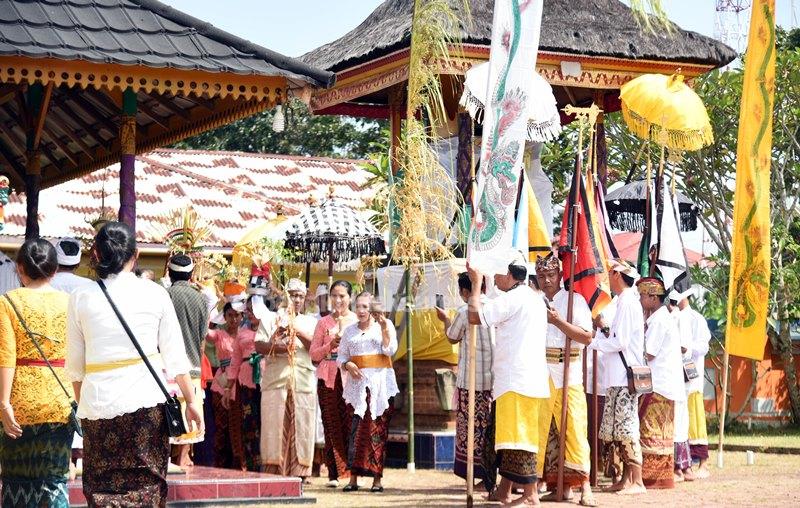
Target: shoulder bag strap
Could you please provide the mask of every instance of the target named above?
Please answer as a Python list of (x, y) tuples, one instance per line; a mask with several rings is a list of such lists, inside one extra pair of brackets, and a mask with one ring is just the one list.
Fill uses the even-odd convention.
[(103, 281), (98, 279), (98, 284), (106, 297), (110, 305), (143, 361), (168, 401), (171, 399), (169, 392), (167, 391), (160, 378), (152, 366), (147, 356), (143, 351), (137, 340), (115, 304), (111, 298)]
[(44, 335), (31, 331), (28, 327), (21, 314), (11, 298), (10, 298), (8, 294), (4, 294), (5, 299), (9, 302), (17, 317), (19, 322), (34, 345), (45, 362), (61, 388), (67, 397), (68, 400), (72, 401), (72, 398), (62, 382), (55, 372), (52, 366), (35, 337), (36, 335), (46, 338), (52, 342), (56, 342)]

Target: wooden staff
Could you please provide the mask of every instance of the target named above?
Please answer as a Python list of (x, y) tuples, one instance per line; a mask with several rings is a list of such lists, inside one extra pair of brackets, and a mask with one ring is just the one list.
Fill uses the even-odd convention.
[[(477, 325), (470, 324), (468, 337), (469, 341), (468, 348), (468, 414), (467, 437), (467, 470), (466, 475), (467, 497), (467, 507), (472, 508), (473, 504), (474, 485), (474, 460), (475, 412), (476, 343), (477, 337)], [(470, 156), (470, 196), (472, 203), (472, 223), (470, 232), (474, 226), (474, 211), (476, 203), (476, 198), (477, 190), (474, 158)], [(469, 256), (469, 252), (467, 252), (467, 259)], [(472, 153), (470, 146), (470, 154)]]
[(723, 447), (724, 441), (725, 422), (727, 414), (727, 394), (728, 386), (729, 354), (726, 348), (723, 354), (723, 368), (722, 391), (722, 403), (721, 414), (719, 422), (718, 452), (717, 457), (717, 468), (723, 468), (724, 466)]
[[(565, 333), (564, 364), (561, 404), (561, 425), (559, 435), (559, 446), (556, 499), (562, 501), (564, 490), (564, 474), (565, 448), (568, 408), (569, 369), (571, 346), (571, 339)], [(574, 288), (574, 275), (576, 260), (576, 227), (580, 205), (576, 202), (579, 196), (577, 192), (572, 201), (572, 226), (569, 239), (570, 247), (570, 271), (568, 295), (567, 322), (572, 324), (573, 316)], [(576, 167), (576, 171), (581, 170)]]
[(597, 486), (599, 455), (598, 420), (600, 416), (598, 413), (599, 408), (598, 399), (597, 365), (598, 359), (597, 350), (592, 349), (593, 360), (592, 373), (592, 411), (593, 417), (591, 422), (592, 428), (592, 446), (590, 482), (593, 487)]

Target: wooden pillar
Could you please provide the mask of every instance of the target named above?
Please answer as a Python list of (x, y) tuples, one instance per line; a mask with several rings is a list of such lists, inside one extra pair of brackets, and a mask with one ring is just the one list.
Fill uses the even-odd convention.
[(119, 220), (136, 229), (136, 204), (135, 181), (135, 155), (137, 101), (136, 92), (129, 86), (123, 93), (122, 100), (122, 114), (119, 134), (121, 150), (120, 155), (120, 197)]
[(41, 187), (41, 167), (39, 146), (52, 90), (52, 82), (45, 87), (39, 81), (28, 87), (26, 100), (20, 102), (20, 107), (26, 109), (20, 113), (26, 134), (26, 165), (24, 178), (26, 198), (26, 229), (25, 236), (26, 240), (38, 238), (40, 234), (38, 219), (39, 192)]
[(471, 186), (471, 178), (470, 174), (473, 162), (473, 126), (472, 119), (468, 112), (460, 112), (457, 119), (458, 129), (458, 141), (456, 171), (457, 186), (465, 203), (468, 203)]

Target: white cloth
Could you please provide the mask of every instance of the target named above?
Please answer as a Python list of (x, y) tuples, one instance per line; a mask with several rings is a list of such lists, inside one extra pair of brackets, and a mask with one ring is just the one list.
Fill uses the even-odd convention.
[(495, 342), (493, 366), (494, 377), (492, 395), (495, 400), (507, 392), (511, 391), (527, 397), (546, 398), (550, 396), (547, 365), (545, 357), (545, 337), (547, 325), (546, 307), (541, 296), (536, 294), (531, 288), (523, 284), (507, 292), (502, 292), (495, 298), (482, 305), (480, 320), (485, 326), (495, 326)]
[[(70, 296), (67, 319), (67, 347), (65, 371), (71, 382), (82, 382), (78, 417), (92, 420), (112, 418), (165, 402), (164, 395), (143, 362), (102, 372), (85, 373), (86, 365), (133, 359), (140, 357), (99, 286), (94, 284), (78, 289)], [(109, 276), (105, 281), (109, 293), (145, 353), (161, 379), (166, 384), (162, 372), (165, 368), (169, 378), (190, 373), (191, 365), (186, 355), (182, 332), (169, 296), (165, 289), (152, 281), (137, 278), (132, 272)]]
[(688, 330), (692, 338), (691, 349), (691, 357), (694, 362), (699, 374), (698, 378), (691, 380), (687, 383), (687, 393), (699, 392), (703, 393), (705, 378), (704, 374), (705, 366), (705, 357), (709, 350), (709, 343), (711, 338), (711, 334), (706, 319), (697, 311), (688, 306), (680, 312), (687, 315), (686, 321), (688, 326)]
[(689, 438), (689, 422), (688, 403), (686, 399), (682, 400), (676, 400), (674, 406), (674, 426), (673, 443), (679, 443), (688, 442)]
[(652, 372), (653, 390), (664, 397), (674, 401), (686, 400), (686, 393), (683, 378), (683, 364), (680, 349), (680, 340), (677, 322), (666, 307), (662, 306), (649, 317), (646, 322), (645, 341), (645, 353), (656, 357), (648, 362)]
[(643, 365), (644, 337), (644, 319), (638, 291), (636, 287), (631, 287), (626, 289), (615, 298), (616, 303), (614, 316), (610, 326), (609, 336), (599, 333), (589, 347), (604, 353), (604, 379), (603, 384), (606, 388), (627, 386), (627, 376), (625, 367), (619, 355), (621, 350), (629, 367)]
[[(399, 393), (395, 375), (394, 368), (361, 368), (362, 379), (353, 379), (348, 372), (343, 369), (344, 383), (343, 396), (345, 402), (351, 405), (358, 416), (364, 417), (367, 407), (366, 400), (368, 387), (370, 394), (369, 410), (373, 420), (379, 418), (389, 408), (389, 399)], [(396, 353), (398, 346), (395, 327), (389, 322), (387, 329), (390, 338), (388, 347), (383, 347), (382, 331), (380, 325), (373, 321), (367, 330), (361, 330), (357, 323), (349, 326), (344, 330), (338, 350), (337, 362), (340, 367), (349, 361), (352, 356), (373, 355), (385, 355), (391, 357)]]
[[(582, 295), (575, 292), (573, 296), (573, 305), (572, 324), (588, 331), (592, 331), (592, 316), (591, 311)], [(546, 347), (551, 348), (566, 348), (566, 335), (553, 324), (547, 324)], [(583, 366), (582, 357), (578, 355), (578, 358), (570, 361), (569, 370), (569, 386), (579, 386), (583, 384)], [(558, 312), (564, 320), (567, 316), (569, 297), (569, 292), (562, 288), (554, 297), (550, 304), (552, 308)], [(563, 387), (564, 375), (564, 364), (547, 363), (548, 369), (555, 388), (559, 389)], [(571, 351), (577, 350), (583, 353), (584, 345), (574, 340), (571, 343)]]
[[(585, 384), (586, 393), (593, 394), (594, 392), (593, 380), (594, 354), (596, 351), (597, 363), (596, 371), (597, 383), (597, 393), (602, 396), (607, 392), (605, 366), (608, 361), (605, 353), (592, 346), (596, 341), (609, 338), (599, 330), (597, 330), (592, 342), (584, 351), (587, 366)], [(609, 327), (613, 324), (619, 299), (616, 295), (609, 304), (603, 309), (602, 315)]]
[(90, 279), (76, 275), (70, 272), (57, 272), (52, 278), (50, 283), (53, 288), (71, 294), (76, 290), (87, 285), (95, 285), (95, 282)]
[(2, 252), (0, 252), (0, 295), (17, 288), (21, 287), (16, 268), (15, 262)]
[(673, 307), (671, 314), (675, 319), (678, 326), (680, 337), (680, 345), (682, 352), (682, 356), (685, 360), (691, 358), (691, 352), (692, 340), (691, 333), (687, 319), (687, 314), (682, 313), (677, 307)]

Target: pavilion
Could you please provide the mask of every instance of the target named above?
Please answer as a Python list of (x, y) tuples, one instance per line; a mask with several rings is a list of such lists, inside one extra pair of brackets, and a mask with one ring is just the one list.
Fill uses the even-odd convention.
[(12, 187), (24, 188), (27, 199), (26, 238), (38, 236), (38, 196), (40, 190), (81, 176), (120, 161), (120, 219), (135, 227), (135, 155), (182, 139), (282, 104), (290, 95), (308, 100), (312, 88), (332, 86), (335, 75), (251, 43), (154, 0), (0, 0), (0, 171), (9, 178)]

